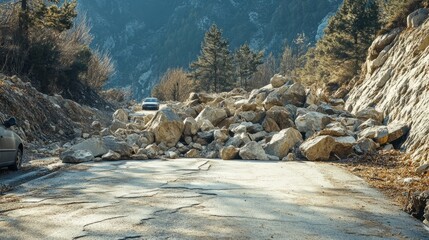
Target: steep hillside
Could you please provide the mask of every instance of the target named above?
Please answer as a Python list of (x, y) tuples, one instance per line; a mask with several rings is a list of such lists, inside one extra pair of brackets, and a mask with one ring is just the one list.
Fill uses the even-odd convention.
[(378, 37), (370, 48), (368, 58), (365, 66), (366, 70), (362, 78), (362, 82), (357, 85), (351, 92), (346, 105), (347, 109), (356, 112), (369, 106), (373, 106), (378, 110), (385, 113), (385, 121), (389, 123), (397, 121), (409, 124), (411, 127), (408, 137), (402, 146), (406, 150), (413, 153), (413, 159), (422, 163), (429, 158), (429, 78), (427, 77), (429, 72), (429, 30), (428, 11), (425, 9), (410, 15), (408, 21), (408, 28), (404, 29), (396, 29), (384, 35)]
[(51, 96), (43, 94), (38, 91), (29, 83), (24, 82), (15, 76), (11, 77), (0, 74), (0, 119), (5, 119), (11, 117), (16, 117), (18, 124), (18, 132), (25, 142), (30, 142), (36, 145), (46, 145), (53, 142), (72, 139), (76, 137), (82, 137), (82, 133), (92, 133), (93, 129), (92, 122), (97, 120), (104, 124), (109, 120), (110, 116), (109, 108), (102, 111), (87, 106), (81, 105), (73, 101), (64, 98), (59, 95)]
[(314, 40), (320, 33), (323, 28), (318, 29), (319, 25), (326, 23), (326, 16), (336, 10), (341, 0), (274, 0), (270, 1), (260, 0), (231, 0), (227, 1), (211, 0), (206, 1), (196, 0), (165, 0), (161, 1), (153, 0), (132, 0), (128, 1), (114, 0), (98, 0), (94, 1), (79, 1), (81, 10), (86, 11), (93, 27), (96, 45), (111, 52), (117, 66), (117, 73), (111, 81), (109, 86), (131, 86), (136, 97), (142, 97), (147, 95), (160, 76), (166, 69), (174, 67), (188, 67), (189, 63), (197, 58), (205, 30), (214, 22), (224, 30), (225, 37), (230, 40), (231, 49), (235, 49), (240, 45), (247, 42), (255, 49), (279, 53), (285, 40), (291, 41), (298, 33), (306, 33), (310, 40)]

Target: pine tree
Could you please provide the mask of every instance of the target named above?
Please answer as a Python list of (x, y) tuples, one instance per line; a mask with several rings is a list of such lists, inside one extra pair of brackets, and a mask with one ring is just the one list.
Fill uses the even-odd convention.
[(232, 86), (232, 69), (233, 71), (232, 62), (232, 58), (228, 46), (228, 42), (222, 37), (222, 33), (218, 27), (214, 24), (210, 28), (205, 35), (200, 55), (196, 61), (190, 64), (191, 71), (190, 76), (195, 80), (198, 87), (204, 90), (217, 92), (225, 90), (229, 90)]
[(249, 88), (249, 81), (256, 71), (258, 66), (263, 63), (262, 58), (263, 60), (263, 52), (253, 52), (247, 43), (241, 46), (234, 54), (234, 59), (238, 84), (241, 87), (247, 89)]
[(338, 12), (330, 21), (325, 31), (325, 35), (318, 43), (316, 49), (316, 56), (319, 61), (319, 70), (322, 77), (326, 81), (335, 81), (341, 83), (351, 79), (358, 71), (366, 56), (366, 52), (372, 41), (377, 31), (380, 27), (379, 18), (379, 7), (375, 0), (345, 0)]

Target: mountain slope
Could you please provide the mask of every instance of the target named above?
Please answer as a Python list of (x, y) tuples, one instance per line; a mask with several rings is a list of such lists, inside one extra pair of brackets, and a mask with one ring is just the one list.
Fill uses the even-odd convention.
[(370, 49), (370, 55), (365, 65), (367, 69), (363, 78), (363, 82), (354, 88), (351, 92), (346, 105), (347, 109), (356, 112), (369, 106), (373, 106), (378, 110), (384, 113), (386, 117), (384, 121), (391, 122), (397, 121), (409, 124), (411, 128), (409, 135), (403, 146), (407, 151), (412, 152), (414, 160), (423, 162), (429, 159), (429, 79), (426, 77), (429, 72), (429, 20), (426, 20), (421, 26), (415, 27), (410, 26), (406, 29), (396, 29), (384, 35), (377, 38)]
[(341, 0), (273, 0), (269, 1), (261, 0), (165, 0), (161, 1), (153, 0), (131, 0), (127, 1), (115, 0), (97, 0), (95, 1), (79, 1), (80, 10), (86, 11), (93, 26), (92, 32), (95, 36), (96, 45), (111, 52), (117, 66), (117, 73), (110, 82), (110, 86), (131, 86), (136, 97), (142, 97), (148, 95), (153, 85), (158, 81), (160, 74), (173, 67), (188, 67), (189, 63), (197, 58), (205, 31), (214, 23), (224, 30), (225, 37), (230, 40), (231, 50), (248, 41), (253, 49), (279, 53), (285, 40), (291, 41), (298, 33), (304, 32), (313, 41), (318, 33), (318, 27), (326, 16), (337, 9)]

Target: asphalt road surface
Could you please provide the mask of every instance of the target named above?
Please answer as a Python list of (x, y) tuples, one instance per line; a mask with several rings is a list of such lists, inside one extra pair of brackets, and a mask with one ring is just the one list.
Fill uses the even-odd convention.
[(422, 224), (406, 214), (375, 190), (368, 187), (363, 180), (329, 164), (306, 162), (276, 162), (232, 161), (193, 159), (174, 160), (102, 162), (76, 165), (28, 182), (12, 192), (0, 197), (0, 239), (429, 239), (429, 234)]

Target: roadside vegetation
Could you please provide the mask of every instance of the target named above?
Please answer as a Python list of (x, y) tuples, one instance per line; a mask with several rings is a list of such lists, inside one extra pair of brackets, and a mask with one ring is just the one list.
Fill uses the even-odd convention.
[(19, 1), (9, 1), (0, 5), (0, 71), (8, 75), (17, 75), (23, 79), (30, 82), (40, 91), (48, 95), (58, 94), (70, 99), (83, 103), (91, 104), (96, 98), (109, 77), (114, 73), (114, 66), (109, 54), (90, 47), (93, 38), (90, 32), (90, 28), (84, 15), (77, 15), (77, 0), (65, 1), (51, 0), (47, 1), (39, 0), (23, 0)]

